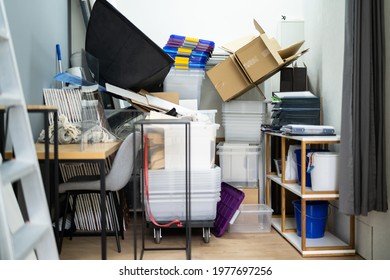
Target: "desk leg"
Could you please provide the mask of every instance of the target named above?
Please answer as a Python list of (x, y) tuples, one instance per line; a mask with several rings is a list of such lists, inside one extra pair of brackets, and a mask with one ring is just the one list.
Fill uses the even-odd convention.
[(59, 194), (59, 170), (58, 149), (58, 113), (54, 111), (53, 115), (54, 121), (53, 119), (54, 127), (54, 180), (54, 207), (55, 207), (54, 211), (55, 229), (55, 237), (57, 244), (57, 248), (59, 248)]
[(44, 171), (45, 175), (44, 176), (44, 184), (46, 196), (48, 203), (49, 210), (51, 209), (51, 205), (50, 186), (50, 164), (49, 149), (50, 145), (49, 132), (49, 126), (48, 113), (46, 110), (44, 113), (44, 121), (45, 141), (44, 143), (45, 147), (45, 152)]
[(4, 109), (0, 109), (0, 152), (4, 160), (5, 156), (5, 126), (4, 124), (5, 120), (5, 116), (4, 118), (5, 111)]
[(99, 160), (100, 166), (100, 178), (101, 188), (100, 192), (101, 204), (101, 225), (102, 229), (101, 236), (102, 256), (102, 260), (106, 260), (107, 259), (106, 240), (106, 196), (105, 175), (105, 160), (101, 160), (100, 162)]

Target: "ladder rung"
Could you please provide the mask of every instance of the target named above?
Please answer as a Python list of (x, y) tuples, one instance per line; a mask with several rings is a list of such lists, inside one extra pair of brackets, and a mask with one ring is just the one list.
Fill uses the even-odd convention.
[(8, 40), (9, 38), (9, 37), (5, 28), (4, 27), (0, 27), (0, 40)]
[(23, 105), (23, 103), (21, 99), (16, 96), (14, 96), (10, 94), (7, 92), (2, 92), (0, 95), (0, 104), (5, 107), (9, 107), (15, 105)]
[(0, 170), (1, 178), (3, 185), (14, 182), (35, 171), (35, 167), (34, 162), (28, 161), (24, 161), (16, 159), (14, 159), (9, 161), (3, 162), (0, 166)]
[(14, 258), (20, 260), (25, 259), (33, 250), (37, 248), (36, 245), (44, 239), (46, 234), (52, 229), (45, 225), (36, 225), (29, 223), (27, 223), (16, 232), (13, 237), (14, 253)]

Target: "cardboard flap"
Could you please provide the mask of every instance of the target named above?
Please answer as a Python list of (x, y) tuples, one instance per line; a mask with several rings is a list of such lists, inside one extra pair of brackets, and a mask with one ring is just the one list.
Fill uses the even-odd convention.
[(291, 64), (295, 61), (310, 49), (305, 49), (305, 50), (295, 54), (292, 56), (288, 58), (280, 65), (272, 71), (256, 82), (256, 84), (259, 84), (265, 81), (281, 70), (282, 68), (287, 66)]
[(285, 63), (287, 63), (292, 64), (289, 62), (293, 62), (294, 61), (308, 51), (310, 49), (306, 49), (289, 57), (285, 59)]
[(256, 29), (260, 34), (264, 34), (265, 32), (255, 19), (253, 20), (254, 24), (254, 25)]
[(280, 56), (278, 52), (280, 48), (280, 46), (278, 42), (273, 38), (270, 39), (266, 34), (261, 34), (260, 36), (266, 46), (268, 50), (272, 55), (277, 62), (278, 64), (282, 64), (284, 62), (282, 58)]
[(280, 50), (281, 48), (281, 47), (278, 42), (275, 38), (270, 38), (269, 40), (269, 44), (273, 47), (271, 48), (275, 50)]
[(300, 48), (304, 43), (305, 41), (303, 40), (301, 41), (296, 43), (285, 48), (277, 50), (281, 58), (285, 60), (286, 59), (296, 54)]
[(151, 92), (148, 94), (157, 97), (175, 104), (179, 105), (179, 102), (180, 96), (179, 92)]
[(253, 35), (250, 35), (243, 37), (227, 43), (220, 47), (222, 49), (231, 54), (232, 54), (256, 38), (258, 36)]

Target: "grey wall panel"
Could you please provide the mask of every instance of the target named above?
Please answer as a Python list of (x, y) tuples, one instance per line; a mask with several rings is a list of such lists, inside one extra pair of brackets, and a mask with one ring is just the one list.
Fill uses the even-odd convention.
[[(68, 66), (68, 0), (36, 0), (32, 1), (18, 0), (4, 0), (5, 6), (14, 47), (23, 89), (27, 104), (43, 104), (42, 88), (52, 86), (52, 79), (57, 72), (56, 43), (60, 44), (62, 53), (63, 67), (65, 70)], [(37, 137), (42, 127), (42, 116), (31, 116), (31, 121), (34, 137)]]

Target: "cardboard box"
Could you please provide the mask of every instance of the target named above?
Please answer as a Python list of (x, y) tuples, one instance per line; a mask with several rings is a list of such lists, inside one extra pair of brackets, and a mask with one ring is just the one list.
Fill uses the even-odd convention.
[(227, 101), (244, 93), (250, 89), (254, 87), (254, 86), (248, 79), (241, 70), (235, 59), (233, 55), (232, 55), (226, 59), (222, 62), (218, 64), (208, 71), (206, 73), (224, 102)]
[(244, 199), (242, 203), (245, 204), (258, 204), (259, 202), (259, 189), (257, 188), (241, 188), (239, 189), (245, 193), (245, 195)]
[(177, 92), (149, 92), (147, 93), (153, 96), (157, 97), (175, 104), (179, 104), (179, 98), (180, 94)]
[(224, 45), (222, 48), (231, 54), (229, 58), (215, 66), (206, 73), (224, 102), (239, 96), (247, 91), (263, 82), (279, 71), (284, 67), (290, 64), (301, 56), (308, 49), (298, 52), (305, 41), (298, 42), (286, 48), (282, 49), (277, 41), (273, 38), (269, 38), (259, 24), (254, 20), (255, 29), (260, 33), (256, 36), (251, 36), (239, 39)]

